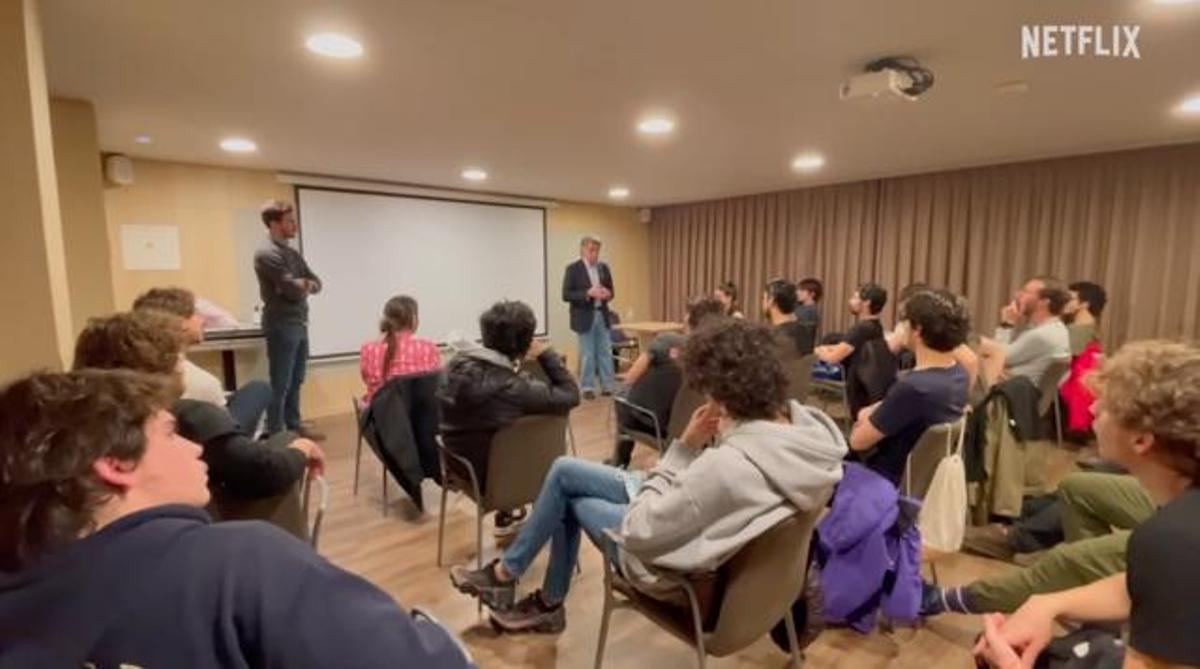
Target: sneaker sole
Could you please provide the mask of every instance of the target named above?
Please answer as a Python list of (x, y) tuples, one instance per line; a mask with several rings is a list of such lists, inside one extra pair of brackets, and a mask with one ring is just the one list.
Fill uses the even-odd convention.
[(512, 607), (515, 600), (515, 587), (481, 587), (469, 582), (458, 582), (452, 571), (450, 578), (452, 585), (461, 593), (477, 598), (491, 609), (504, 610)]
[(515, 625), (498, 620), (494, 615), (489, 615), (489, 620), (494, 630), (500, 633), (520, 634), (527, 633), (550, 634), (559, 634), (565, 630), (565, 619), (554, 619), (544, 620), (528, 625)]

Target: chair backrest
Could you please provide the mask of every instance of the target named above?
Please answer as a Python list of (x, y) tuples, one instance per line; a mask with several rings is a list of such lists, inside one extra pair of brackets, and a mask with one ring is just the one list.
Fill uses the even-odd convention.
[(947, 455), (947, 446), (955, 448), (966, 421), (960, 420), (952, 423), (936, 424), (926, 429), (908, 455), (905, 473), (901, 481), (902, 494), (918, 499), (924, 499), (939, 463)]
[(809, 396), (812, 383), (812, 369), (816, 358), (815, 354), (809, 354), (802, 356), (794, 356), (784, 359), (785, 373), (788, 379), (788, 387), (787, 396), (801, 403), (805, 402)]
[(1071, 359), (1067, 356), (1054, 358), (1043, 373), (1037, 384), (1040, 392), (1040, 397), (1038, 407), (1038, 412), (1040, 416), (1046, 415), (1058, 393), (1059, 387), (1070, 372), (1071, 364)]
[(710, 655), (724, 656), (741, 650), (769, 632), (772, 627), (781, 620), (802, 592), (806, 576), (810, 543), (814, 528), (824, 508), (823, 502), (811, 511), (791, 515), (750, 542), (723, 566), (727, 579), (718, 619), (712, 632), (707, 636), (705, 646)]
[(692, 415), (706, 400), (704, 394), (689, 387), (685, 379), (680, 385), (673, 401), (667, 430), (668, 438), (672, 440), (681, 436)]
[(484, 510), (511, 509), (534, 502), (541, 489), (542, 483), (554, 460), (567, 452), (566, 432), (568, 417), (560, 415), (535, 415), (522, 417), (512, 424), (496, 433), (491, 442), (488, 458), (488, 467), (484, 498), (480, 505)]
[(307, 516), (303, 508), (301, 482), (297, 482), (285, 493), (267, 498), (251, 499), (232, 498), (218, 495), (213, 498), (207, 508), (214, 520), (223, 521), (248, 520), (262, 520), (275, 525), (306, 542), (310, 540)]

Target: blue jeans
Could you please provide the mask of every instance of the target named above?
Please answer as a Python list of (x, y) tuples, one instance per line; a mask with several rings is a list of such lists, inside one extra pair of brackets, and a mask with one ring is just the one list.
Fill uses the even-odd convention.
[(581, 358), (581, 374), (580, 385), (584, 391), (593, 390), (593, 377), (598, 374), (602, 390), (612, 391), (615, 387), (615, 374), (610, 333), (602, 313), (597, 311), (594, 315), (591, 328), (587, 332), (577, 333)]
[(253, 438), (257, 430), (259, 422), (272, 400), (272, 389), (269, 383), (260, 379), (256, 379), (245, 384), (227, 398), (227, 409), (238, 423), (242, 433)]
[(581, 530), (587, 534), (592, 543), (602, 550), (607, 559), (615, 560), (617, 547), (603, 534), (603, 530), (618, 527), (624, 517), (629, 501), (625, 480), (627, 475), (622, 470), (588, 461), (564, 456), (557, 459), (549, 471), (528, 519), (502, 559), (505, 569), (518, 578), (525, 572), (546, 543), (550, 543), (549, 563), (543, 584), (543, 594), (548, 602), (559, 602), (565, 600), (578, 556)]
[(301, 323), (289, 323), (263, 326), (267, 345), (269, 372), (272, 395), (270, 403), (267, 408), (267, 431), (272, 434), (286, 429), (295, 431), (300, 427), (300, 388), (305, 376), (308, 353), (308, 336), (306, 324)]

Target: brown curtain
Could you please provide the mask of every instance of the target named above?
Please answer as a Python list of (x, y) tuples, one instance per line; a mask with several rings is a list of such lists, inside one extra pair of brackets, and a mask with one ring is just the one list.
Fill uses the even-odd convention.
[(1049, 273), (1068, 281), (1091, 280), (1104, 285), (1110, 299), (1102, 318), (1102, 335), (1111, 348), (1127, 340), (1151, 337), (1195, 337), (1200, 327), (1200, 143), (878, 180), (655, 208), (652, 222), (653, 301), (656, 317), (679, 320), (688, 297), (711, 291), (721, 280), (732, 280), (741, 287), (743, 311), (757, 319), (762, 286), (770, 278), (816, 276), (825, 281), (826, 297), (822, 306), (826, 332), (847, 328), (850, 318), (844, 305), (852, 289), (863, 281), (874, 280), (889, 289), (888, 320), (894, 320), (894, 294), (907, 283), (920, 280), (964, 294), (971, 303), (976, 329), (990, 333), (1002, 306), (1026, 277)]

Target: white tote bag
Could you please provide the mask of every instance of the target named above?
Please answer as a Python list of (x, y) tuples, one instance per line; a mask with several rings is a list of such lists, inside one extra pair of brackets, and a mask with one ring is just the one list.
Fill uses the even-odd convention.
[(922, 506), (918, 519), (918, 527), (924, 545), (941, 552), (957, 552), (962, 546), (966, 526), (968, 503), (965, 468), (961, 455), (965, 434), (965, 421), (960, 421), (959, 436), (956, 447), (952, 440), (952, 432), (946, 434), (946, 454), (938, 464)]

